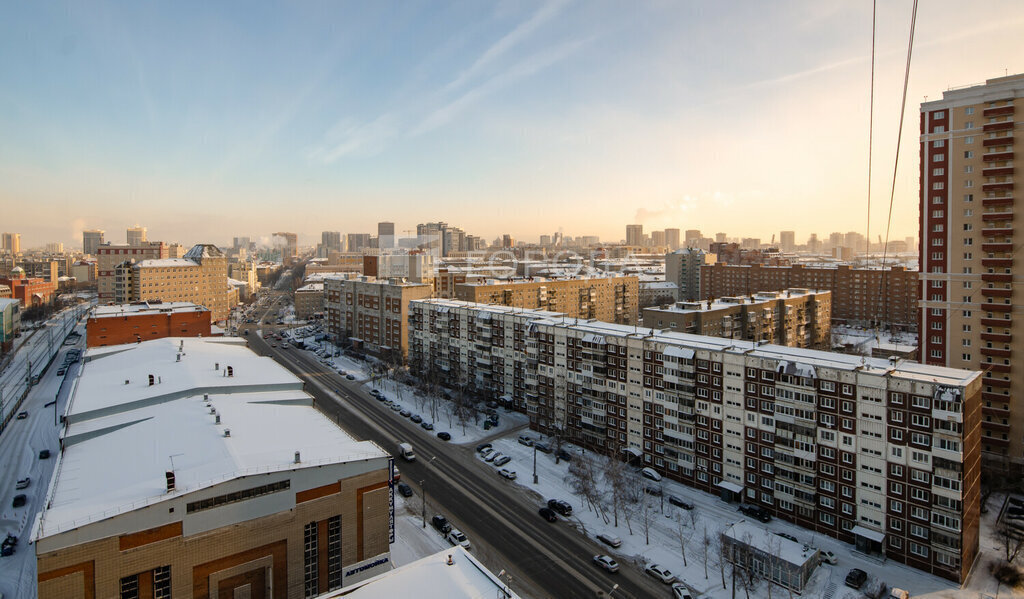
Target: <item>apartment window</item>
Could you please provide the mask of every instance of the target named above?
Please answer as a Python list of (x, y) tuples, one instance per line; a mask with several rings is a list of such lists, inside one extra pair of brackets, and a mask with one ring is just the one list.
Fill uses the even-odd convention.
[(932, 215), (933, 218), (943, 218), (944, 216), (944, 211), (942, 210), (933, 210)]
[(944, 182), (933, 182), (932, 189), (935, 190), (940, 190), (944, 189)]
[(962, 354), (962, 360), (966, 362), (970, 362), (972, 359), (972, 355), (969, 353), (966, 353)]
[(970, 106), (965, 108), (965, 116), (969, 116), (974, 114), (974, 106)]
[(964, 216), (967, 217), (971, 217), (973, 214), (973, 210), (971, 209), (965, 209), (964, 212)]
[(934, 224), (932, 228), (932, 232), (943, 232), (944, 230), (944, 225), (942, 224)]
[(941, 359), (943, 354), (941, 350), (937, 350), (933, 349), (934, 350), (930, 350), (930, 354), (929, 354), (931, 358), (940, 359)]
[(973, 245), (973, 238), (964, 238), (963, 244), (966, 246), (970, 246)]
[(945, 118), (945, 111), (937, 111), (932, 116), (933, 120), (940, 120)]
[(933, 161), (936, 162), (941, 162), (945, 160), (945, 155), (941, 153), (937, 154), (933, 154)]
[(965, 124), (965, 129), (973, 129), (974, 127), (974, 122), (972, 121), (966, 121)]
[(964, 170), (965, 174), (969, 174), (973, 173), (973, 165), (965, 165), (965, 166)]
[(934, 141), (933, 142), (933, 148), (939, 148), (944, 147), (946, 141), (942, 140), (936, 140)]
[(934, 168), (933, 171), (933, 176), (943, 176), (944, 174), (944, 168)]
[(963, 199), (964, 202), (969, 203), (973, 202), (973, 194), (964, 194)]
[(945, 127), (940, 125), (934, 127), (933, 133), (944, 133), (945, 131)]
[(973, 188), (974, 184), (972, 179), (967, 179), (969, 180), (965, 180), (965, 185), (964, 183), (965, 188)]
[(964, 138), (964, 143), (967, 144), (973, 144), (974, 142), (974, 136), (968, 136)]
[(315, 597), (318, 593), (318, 540), (317, 536), (318, 532), (317, 522), (310, 522), (304, 526), (304, 597)]

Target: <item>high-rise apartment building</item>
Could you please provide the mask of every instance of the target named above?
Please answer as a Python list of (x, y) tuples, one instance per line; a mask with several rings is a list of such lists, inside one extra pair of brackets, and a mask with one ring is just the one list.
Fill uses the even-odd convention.
[(781, 250), (786, 252), (790, 252), (794, 251), (796, 247), (795, 236), (795, 231), (782, 231), (780, 234), (780, 241), (779, 245)]
[(250, 236), (243, 236), (239, 237), (233, 237), (233, 249), (236, 251), (240, 249), (244, 249), (248, 250), (250, 246), (251, 240)]
[(468, 282), (455, 285), (455, 298), (464, 301), (491, 304), (498, 304), (527, 309), (539, 309), (562, 313), (574, 318), (594, 319), (625, 324), (634, 324), (638, 321), (639, 297), (639, 281), (637, 276), (603, 276), (599, 277), (579, 277), (567, 279), (528, 279), (505, 281), (486, 280), (481, 282)]
[(974, 563), (979, 550), (981, 373), (905, 362), (571, 319), (547, 312), (433, 299), (411, 302), (409, 355), (412, 371), (457, 389), (469, 383), (529, 415), (531, 428), (611, 455), (629, 454), (666, 477), (722, 497), (762, 507), (772, 515), (851, 544), (862, 552), (874, 554), (962, 583)]
[(1022, 121), (1016, 121), (1016, 107), (1024, 108), (1024, 74), (987, 80), (985, 84), (943, 92), (943, 98), (921, 104), (920, 170), (920, 319), (921, 360), (931, 364), (983, 370), (983, 410), (981, 444), (986, 459), (1024, 463), (1024, 289), (1024, 259), (1014, 251), (1020, 247), (1019, 237), (1014, 239), (1016, 200), (1014, 155), (1016, 139), (1024, 132)]
[(701, 299), (701, 279), (702, 265), (716, 263), (716, 255), (708, 254), (697, 248), (687, 247), (670, 253), (665, 256), (665, 280), (677, 285), (679, 301), (693, 301)]
[(115, 245), (108, 242), (97, 247), (97, 279), (98, 301), (100, 305), (115, 302), (115, 268), (119, 265), (125, 263), (132, 264), (142, 260), (163, 259), (169, 257), (169, 247), (162, 242), (146, 242), (137, 246), (123, 245)]
[(393, 222), (379, 222), (377, 227), (378, 241), (378, 247), (381, 249), (392, 249), (396, 247), (395, 226)]
[(652, 231), (651, 236), (651, 245), (654, 247), (664, 247), (666, 244), (666, 234), (664, 230), (660, 230), (658, 231)]
[(680, 230), (677, 228), (667, 228), (665, 231), (665, 243), (670, 251), (674, 251), (680, 248)]
[(277, 232), (273, 234), (275, 245), (281, 245), (281, 255), (282, 263), (286, 265), (292, 264), (297, 258), (297, 234), (289, 232)]
[(626, 225), (626, 245), (638, 247), (643, 245), (644, 241), (643, 226), (642, 224), (633, 224), (629, 225)]
[(347, 236), (347, 252), (360, 252), (371, 247), (371, 235), (368, 233), (349, 233)]
[(342, 242), (341, 233), (337, 231), (323, 231), (321, 245), (328, 250), (338, 251), (338, 252), (342, 251)]
[(83, 254), (91, 256), (96, 256), (98, 247), (104, 243), (104, 237), (105, 231), (101, 230), (84, 230), (82, 234), (83, 236)]
[(167, 302), (192, 302), (208, 309), (214, 322), (224, 321), (228, 317), (233, 301), (233, 292), (228, 284), (226, 256), (216, 246), (209, 244), (197, 244), (181, 258), (149, 259), (134, 263), (125, 262), (115, 266), (114, 303), (125, 303), (156, 300)]
[(2, 243), (0, 243), (0, 250), (13, 255), (21, 252), (21, 233), (10, 233), (6, 232), (2, 234)]
[(684, 234), (685, 238), (684, 247), (699, 247), (702, 236), (700, 230), (686, 230)]
[(127, 229), (126, 236), (127, 244), (130, 246), (137, 246), (141, 245), (147, 241), (147, 228), (137, 225)]
[(327, 276), (324, 280), (324, 304), (328, 325), (328, 332), (340, 342), (350, 342), (358, 348), (398, 362), (403, 360), (407, 352), (407, 324), (409, 301), (416, 299), (430, 298), (433, 287), (429, 284), (408, 282), (403, 279), (380, 279), (364, 276), (349, 278)]

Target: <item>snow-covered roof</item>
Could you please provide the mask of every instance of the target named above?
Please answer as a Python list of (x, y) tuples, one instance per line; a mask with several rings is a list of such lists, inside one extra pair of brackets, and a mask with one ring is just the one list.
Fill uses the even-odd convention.
[(505, 597), (509, 599), (518, 599), (518, 595), (514, 592), (469, 553), (459, 546), (454, 546), (351, 586), (322, 595), (318, 599), (331, 599), (342, 596), (353, 599), (385, 597), (408, 597), (415, 596), (419, 599), (475, 599), (485, 597)]
[[(241, 339), (229, 338), (165, 338), (134, 344), (89, 349), (80, 376), (75, 380), (67, 414), (58, 472), (51, 484), (48, 500), (37, 529), (37, 539), (188, 493), (239, 476), (388, 456), (370, 441), (357, 441), (312, 407), (312, 398), (302, 390), (302, 381), (271, 359), (254, 354)], [(177, 490), (168, 494), (164, 472), (174, 468)], [(296, 450), (302, 454), (302, 464), (293, 463)]]
[(303, 292), (324, 292), (324, 283), (311, 283), (301, 287), (296, 290), (296, 293)]
[(164, 302), (155, 301), (129, 304), (99, 305), (93, 308), (91, 318), (104, 318), (130, 316), (145, 314), (193, 312), (209, 311), (204, 306), (189, 302)]
[(246, 287), (249, 283), (228, 277), (227, 282), (229, 286), (238, 287)]
[(760, 526), (742, 520), (735, 523), (723, 532), (723, 536), (729, 537), (735, 541), (762, 551), (769, 555), (775, 555), (785, 562), (798, 566), (802, 566), (809, 561), (817, 559), (817, 549), (790, 540), (775, 534)]
[(143, 260), (134, 265), (134, 268), (172, 267), (193, 267), (197, 266), (197, 263), (191, 260), (184, 258), (164, 258), (162, 259), (151, 259)]
[(224, 257), (224, 253), (214, 245), (210, 244), (196, 244), (183, 256), (188, 259), (217, 258)]

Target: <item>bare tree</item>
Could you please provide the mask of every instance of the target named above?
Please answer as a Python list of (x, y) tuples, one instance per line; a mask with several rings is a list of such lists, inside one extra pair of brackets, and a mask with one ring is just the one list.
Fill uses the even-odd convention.
[(684, 519), (681, 515), (677, 513), (674, 519), (675, 521), (675, 527), (674, 531), (680, 547), (680, 553), (684, 562), (684, 567), (688, 567), (686, 552), (687, 542), (689, 536)]
[(644, 532), (645, 538), (645, 544), (650, 545), (650, 531), (654, 514), (654, 508), (649, 494), (644, 490), (642, 493), (637, 512), (640, 519), (640, 523)]
[(726, 587), (726, 568), (730, 567), (735, 570), (735, 562), (730, 562), (729, 558), (727, 554), (731, 550), (722, 540), (722, 531), (717, 529), (709, 536), (705, 531), (705, 542), (712, 547), (709, 550), (710, 555), (720, 572), (723, 591)]
[(626, 465), (613, 454), (606, 462), (603, 477), (609, 489), (610, 499), (614, 521), (614, 525), (618, 527), (619, 514), (624, 508), (626, 494), (627, 476), (628, 471)]
[[(702, 523), (701, 534), (699, 538), (699, 554), (703, 564), (704, 568), (705, 579), (708, 580), (708, 565), (711, 554), (710, 547), (710, 540), (706, 523)], [(724, 574), (723, 576), (723, 589), (724, 587)]]
[(1024, 534), (1016, 530), (1008, 524), (1003, 524), (997, 528), (997, 535), (1004, 550), (1004, 556), (1008, 564), (1012, 563), (1016, 558), (1024, 546)]

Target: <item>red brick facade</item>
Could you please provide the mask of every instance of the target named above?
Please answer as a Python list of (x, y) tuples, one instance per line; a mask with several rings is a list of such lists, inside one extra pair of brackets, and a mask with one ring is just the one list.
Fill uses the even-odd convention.
[(211, 333), (211, 314), (209, 310), (203, 309), (198, 311), (158, 313), (128, 314), (120, 316), (91, 317), (87, 323), (87, 347), (117, 345), (168, 337), (209, 337)]

